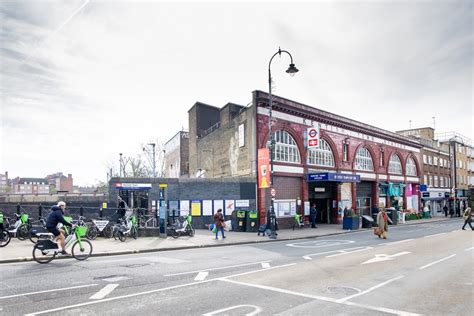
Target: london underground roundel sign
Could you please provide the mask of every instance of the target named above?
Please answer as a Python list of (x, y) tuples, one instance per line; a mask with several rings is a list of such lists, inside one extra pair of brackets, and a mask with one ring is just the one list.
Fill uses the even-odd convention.
[(308, 148), (319, 148), (320, 136), (319, 130), (319, 126), (315, 126), (317, 127), (311, 127), (307, 128), (307, 142)]

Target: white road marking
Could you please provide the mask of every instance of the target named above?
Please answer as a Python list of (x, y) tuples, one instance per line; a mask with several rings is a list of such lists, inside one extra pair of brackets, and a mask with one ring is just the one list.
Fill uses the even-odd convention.
[(181, 275), (198, 273), (204, 271), (208, 271), (219, 270), (237, 267), (247, 266), (252, 265), (261, 264), (265, 262), (271, 262), (271, 260), (266, 260), (268, 261), (262, 261), (250, 263), (222, 267), (213, 268), (197, 270), (193, 271), (179, 273), (169, 274), (163, 275), (166, 276), (172, 276)]
[(363, 304), (360, 304), (347, 301), (343, 302), (339, 302), (335, 299), (296, 292), (278, 288), (262, 285), (246, 283), (238, 281), (230, 280), (226, 278), (222, 278), (221, 281), (232, 283), (244, 286), (253, 287), (281, 293), (287, 294), (319, 300), (326, 301), (343, 305), (347, 305), (359, 307), (367, 309), (396, 315), (409, 316), (422, 316), (419, 314), (386, 308), (376, 307)]
[(119, 276), (120, 277), (115, 277), (101, 279), (104, 281), (109, 282), (116, 282), (124, 280), (126, 280), (130, 279), (129, 277)]
[(340, 251), (340, 253), (327, 256), (326, 257), (326, 258), (330, 258), (340, 256), (354, 253), (369, 250), (374, 248), (372, 247), (366, 247), (361, 249), (350, 251)]
[(96, 286), (99, 284), (90, 284), (88, 285), (84, 285), (71, 287), (55, 289), (46, 290), (34, 292), (30, 292), (21, 294), (18, 294), (0, 297), (0, 299), (4, 299), (23, 296), (33, 295), (51, 292), (68, 290), (73, 289), (83, 288), (88, 287)]
[[(206, 280), (177, 285), (169, 287), (157, 289), (125, 295), (111, 298), (107, 298), (100, 300), (91, 301), (72, 305), (59, 307), (54, 309), (47, 310), (35, 312), (24, 315), (27, 316), (46, 314), (54, 312), (85, 306), (103, 303), (112, 301), (121, 300), (128, 298), (157, 293), (174, 289), (197, 285), (217, 281), (215, 280), (220, 280), (223, 278), (215, 278)], [(231, 277), (235, 277), (248, 274), (261, 272), (270, 270), (271, 269), (283, 268), (289, 266), (295, 265), (296, 263), (284, 265), (271, 267), (267, 269), (260, 269), (243, 273), (227, 276), (227, 278)]]
[(380, 254), (376, 254), (374, 258), (368, 260), (360, 264), (367, 264), (385, 261), (394, 260), (393, 258), (412, 253), (410, 252), (401, 252), (392, 255)]
[(203, 314), (203, 316), (210, 316), (218, 314), (223, 312), (240, 308), (250, 307), (254, 309), (254, 311), (250, 313), (244, 314), (247, 316), (251, 316), (256, 315), (262, 311), (258, 306), (252, 305), (237, 305), (229, 307), (214, 311), (209, 313)]
[(365, 248), (363, 247), (355, 247), (351, 248), (346, 248), (338, 250), (334, 250), (323, 252), (316, 253), (310, 254), (308, 254), (302, 257), (307, 260), (312, 260), (312, 258), (310, 257), (314, 256), (328, 254), (338, 253), (350, 250), (355, 250)]
[(98, 300), (102, 299), (113, 291), (119, 284), (108, 284), (98, 292), (92, 296), (89, 298), (93, 300)]
[[(355, 241), (349, 240), (312, 240), (314, 241), (310, 241), (295, 243), (286, 244), (286, 246), (290, 247), (303, 248), (319, 248), (324, 247), (335, 246), (345, 244), (355, 243)], [(306, 245), (306, 244), (310, 244), (311, 245)]]
[(424, 236), (424, 238), (426, 238), (430, 237), (443, 235), (447, 234), (445, 231), (444, 233), (440, 233), (431, 235)]
[(465, 251), (469, 251), (474, 249), (474, 247), (470, 247), (470, 248), (465, 249)]
[(407, 242), (415, 240), (413, 239), (406, 239), (404, 240), (398, 241), (386, 243), (382, 243), (378, 245), (393, 245)]
[(449, 256), (438, 260), (423, 266), (418, 269), (422, 270), (436, 264), (449, 259), (457, 255), (455, 254)]
[(205, 280), (209, 273), (210, 272), (206, 272), (200, 271), (202, 272), (199, 272), (197, 276), (196, 276), (194, 280), (196, 281), (200, 281)]
[(356, 297), (366, 294), (376, 289), (393, 282), (398, 280), (404, 277), (405, 276), (398, 276), (398, 277), (388, 280), (361, 292), (356, 294), (351, 295), (341, 299), (337, 300), (338, 303), (344, 302), (353, 298)]
[(270, 263), (268, 262), (262, 262), (262, 268), (270, 268)]

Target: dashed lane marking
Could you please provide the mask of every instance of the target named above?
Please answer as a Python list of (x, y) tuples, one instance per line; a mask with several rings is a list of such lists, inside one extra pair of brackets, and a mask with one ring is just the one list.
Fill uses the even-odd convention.
[(262, 262), (262, 268), (266, 268), (264, 269), (269, 268), (270, 268), (270, 263), (268, 262)]
[(341, 251), (340, 253), (327, 256), (326, 257), (326, 258), (330, 258), (345, 255), (355, 253), (368, 250), (373, 249), (373, 247), (366, 247), (364, 248), (351, 251)]
[(98, 300), (102, 299), (106, 296), (110, 294), (119, 284), (108, 284), (98, 292), (89, 298), (93, 300)]
[(167, 274), (163, 276), (175, 276), (179, 275), (192, 274), (201, 272), (206, 271), (221, 270), (230, 268), (241, 267), (245, 266), (261, 264), (267, 262), (267, 263), (272, 261), (270, 260), (266, 260), (268, 261), (263, 261), (248, 263), (237, 265), (228, 266), (213, 268), (204, 269), (186, 272), (177, 273), (171, 274)]
[(432, 237), (437, 236), (448, 234), (445, 232), (444, 233), (440, 233), (431, 235), (424, 236), (424, 238)]
[(34, 292), (30, 292), (26, 293), (12, 295), (0, 297), (0, 299), (4, 299), (16, 297), (33, 295), (51, 292), (61, 291), (75, 289), (89, 287), (96, 286), (99, 284), (91, 284), (87, 285), (84, 285), (71, 287), (55, 289), (46, 290)]
[(457, 255), (455, 254), (449, 256), (438, 260), (423, 266), (418, 269), (422, 270), (429, 267), (441, 262), (442, 262), (451, 258), (455, 257)]
[(338, 300), (337, 302), (339, 303), (344, 302), (353, 298), (356, 297), (366, 294), (376, 289), (393, 282), (398, 280), (404, 277), (405, 276), (400, 276), (395, 278), (394, 278), (381, 283), (370, 288), (364, 291), (361, 291), (361, 292)]
[(209, 272), (204, 272), (202, 271), (198, 273), (194, 280), (197, 281), (201, 281), (206, 279), (206, 278), (209, 274)]
[(382, 246), (387, 245), (393, 245), (407, 242), (412, 241), (415, 239), (406, 239), (404, 240), (392, 242), (378, 244)]
[(225, 308), (211, 312), (202, 315), (205, 316), (210, 316), (225, 312), (226, 311), (233, 310), (241, 308), (249, 308), (247, 307), (253, 308), (253, 311), (244, 315), (249, 316), (258, 315), (262, 310), (258, 306), (252, 305), (236, 305), (234, 306), (233, 306)]

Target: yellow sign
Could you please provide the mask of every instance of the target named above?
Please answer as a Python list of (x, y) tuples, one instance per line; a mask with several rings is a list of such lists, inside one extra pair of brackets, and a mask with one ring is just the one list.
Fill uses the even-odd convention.
[(168, 185), (166, 184), (159, 184), (159, 187), (162, 188), (167, 188)]
[(103, 202), (102, 205), (102, 209), (106, 209), (107, 207), (107, 202)]
[(201, 216), (201, 202), (199, 201), (193, 201), (191, 205), (191, 215), (194, 216)]

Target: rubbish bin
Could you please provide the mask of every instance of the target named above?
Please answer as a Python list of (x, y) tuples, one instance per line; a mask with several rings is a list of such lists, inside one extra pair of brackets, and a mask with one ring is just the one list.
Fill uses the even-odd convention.
[(359, 229), (359, 216), (355, 215), (357, 216), (348, 216), (343, 218), (343, 229), (348, 230), (355, 230)]
[(243, 210), (237, 210), (236, 213), (237, 224), (235, 228), (234, 227), (234, 231), (243, 232), (247, 231), (246, 230), (246, 212)]
[(372, 228), (374, 223), (374, 219), (370, 216), (366, 215), (362, 215), (362, 228)]
[(396, 209), (392, 207), (386, 209), (387, 217), (389, 218), (388, 223), (390, 225), (397, 225), (398, 223), (398, 213)]
[(256, 210), (246, 211), (246, 231), (249, 232), (257, 232), (258, 230), (258, 214)]

